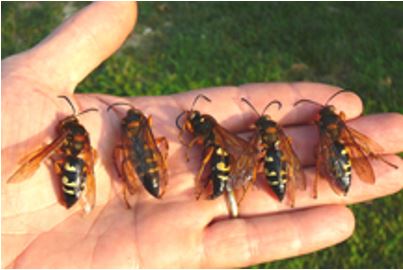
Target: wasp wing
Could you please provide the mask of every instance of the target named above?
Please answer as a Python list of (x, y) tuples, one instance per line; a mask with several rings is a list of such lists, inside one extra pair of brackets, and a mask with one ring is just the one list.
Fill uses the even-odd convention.
[(96, 199), (96, 186), (94, 172), (94, 168), (95, 162), (97, 158), (97, 153), (95, 149), (91, 148), (89, 140), (85, 148), (81, 154), (83, 159), (85, 163), (85, 167), (86, 181), (85, 188), (83, 194), (81, 198), (83, 206), (84, 212), (88, 213), (94, 208)]
[(282, 129), (278, 129), (278, 134), (280, 141), (280, 145), (281, 149), (285, 155), (288, 162), (289, 162), (289, 166), (292, 178), (294, 178), (295, 182), (297, 188), (304, 190), (306, 189), (306, 179), (301, 163), (294, 150), (292, 146), (290, 138), (286, 135)]
[(250, 181), (254, 181), (255, 173), (254, 174), (255, 167), (257, 163), (257, 156), (258, 152), (255, 143), (250, 143), (243, 139), (233, 134), (224, 128), (217, 124), (214, 129), (215, 139), (216, 137), (217, 142), (221, 145), (229, 152), (232, 159), (231, 162), (232, 166), (231, 171), (231, 176), (232, 186), (236, 188), (247, 185)]
[(345, 125), (344, 126), (344, 130), (343, 128), (342, 136), (347, 136), (351, 138), (354, 138), (355, 143), (359, 146), (366, 155), (378, 155), (382, 153), (384, 151), (382, 147), (377, 143), (365, 135), (354, 129)]
[(133, 158), (131, 152), (131, 150), (133, 147), (131, 139), (123, 131), (122, 138), (122, 143), (121, 148), (117, 148), (121, 154), (121, 160), (119, 160), (121, 167), (121, 172), (124, 183), (126, 188), (130, 194), (134, 194), (140, 186), (141, 181), (139, 177), (136, 172), (133, 162)]
[(285, 156), (287, 164), (287, 174), (288, 178), (287, 187), (287, 194), (290, 201), (291, 206), (294, 206), (295, 198), (295, 192), (296, 188), (303, 190), (307, 189), (306, 188), (306, 179), (300, 162), (292, 147), (290, 139), (288, 137), (281, 128), (278, 128), (278, 135), (280, 142), (279, 146)]
[(155, 138), (151, 129), (151, 115), (148, 119), (147, 124), (143, 129), (141, 133), (145, 140), (145, 144), (149, 146), (153, 154), (158, 166), (159, 172), (160, 185), (161, 189), (159, 197), (160, 197), (164, 194), (168, 181), (167, 161), (168, 151), (169, 146), (167, 140), (163, 137), (157, 139)]
[(38, 168), (42, 160), (43, 160), (50, 155), (61, 146), (65, 139), (68, 133), (64, 133), (59, 136), (53, 141), (49, 144), (40, 148), (29, 154), (26, 157), (22, 158), (23, 162), (22, 166), (8, 179), (7, 183), (17, 183), (22, 181), (30, 177)]
[(321, 133), (320, 135), (318, 148), (317, 149), (317, 153), (316, 160), (317, 158), (316, 169), (316, 175), (313, 186), (313, 190), (314, 198), (316, 198), (318, 193), (317, 188), (318, 181), (321, 177), (327, 179), (332, 189), (335, 193), (339, 195), (343, 195), (345, 193), (339, 189), (336, 183), (336, 180), (332, 174), (332, 161), (337, 159), (336, 153), (332, 152), (333, 146), (332, 148), (333, 143), (329, 136), (325, 133)]
[(355, 130), (353, 130), (344, 125), (344, 129), (342, 127), (340, 136), (347, 148), (350, 153), (353, 167), (360, 179), (367, 183), (371, 184), (375, 183), (375, 175), (372, 167), (368, 159), (368, 156), (375, 156), (375, 155), (370, 148), (375, 146), (376, 150), (382, 151), (382, 148), (374, 142), (364, 135)]
[(354, 140), (356, 143), (362, 150), (366, 155), (376, 159), (378, 159), (382, 161), (388, 165), (396, 169), (398, 168), (398, 166), (390, 162), (382, 157), (381, 155), (384, 151), (384, 149), (377, 143), (365, 135), (361, 133), (356, 130), (345, 125), (345, 128), (347, 132), (350, 136), (354, 138)]

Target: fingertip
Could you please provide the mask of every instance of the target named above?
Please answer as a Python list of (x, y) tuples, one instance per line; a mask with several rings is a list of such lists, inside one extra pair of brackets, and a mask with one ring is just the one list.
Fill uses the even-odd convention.
[[(318, 212), (315, 214), (319, 217), (320, 216), (322, 217), (321, 221), (322, 225), (320, 225), (329, 229), (327, 229), (322, 231), (322, 236), (315, 235), (315, 231), (311, 231), (312, 235), (308, 236), (305, 242), (307, 243), (310, 239), (314, 244), (318, 244), (317, 248), (323, 247), (326, 242), (328, 247), (348, 239), (353, 233), (355, 228), (355, 218), (353, 213), (351, 209), (344, 205), (326, 205), (328, 206), (317, 207)], [(311, 221), (318, 223), (318, 218)], [(324, 243), (322, 244), (320, 243), (320, 239)], [(329, 237), (329, 234), (332, 234), (332, 237)], [(337, 226), (332, 225), (337, 223)], [(329, 239), (333, 240), (330, 243)]]
[[(292, 83), (291, 87), (295, 89), (294, 100), (292, 106), (294, 110), (282, 120), (286, 123), (290, 122), (288, 118), (292, 119), (297, 118), (301, 123), (311, 122), (314, 115), (316, 115), (320, 107), (308, 102), (296, 105), (296, 102), (303, 99), (312, 100), (312, 101), (322, 105), (331, 105), (335, 107), (337, 113), (343, 112), (347, 119), (355, 118), (361, 115), (363, 110), (363, 104), (361, 98), (354, 92), (347, 90), (341, 92), (343, 89), (339, 87), (322, 83), (304, 82), (300, 82), (296, 83)], [(339, 92), (340, 94), (334, 95)]]
[(53, 31), (50, 35), (37, 45), (24, 53), (22, 58), (18, 65), (20, 71), (29, 70), (28, 74), (35, 72), (33, 75), (37, 81), (43, 82), (59, 93), (72, 93), (77, 84), (89, 74), (94, 69), (118, 49), (123, 43), (134, 27), (137, 19), (137, 4), (133, 2), (96, 2), (91, 4), (74, 14), (61, 25)]
[(138, 7), (137, 2), (133, 1), (124, 1), (110, 2), (97, 2), (93, 5), (99, 5), (101, 10), (106, 10), (106, 9), (110, 10), (112, 15), (110, 19), (115, 20), (116, 19), (121, 26), (127, 33), (127, 34), (131, 33), (135, 26), (137, 22), (138, 11)]
[(380, 114), (374, 114), (365, 116), (348, 122), (348, 125), (369, 137), (376, 142), (381, 145), (383, 149), (383, 153), (398, 153), (403, 151), (403, 134), (402, 130), (403, 124), (403, 115), (398, 113), (382, 113)]
[[(325, 206), (315, 207), (270, 215), (263, 215), (252, 217), (220, 221), (215, 223), (206, 230), (204, 240), (204, 256), (201, 262), (203, 267), (244, 267), (248, 265), (286, 258), (301, 255), (331, 246), (341, 242), (345, 240), (352, 235), (355, 225), (354, 217), (350, 209), (343, 205), (327, 205)], [(231, 255), (234, 260), (228, 261), (227, 259)]]
[[(355, 218), (352, 211), (344, 205), (325, 205), (301, 210), (294, 213), (290, 213), (290, 217), (292, 217), (292, 223), (297, 224), (296, 226), (301, 245), (293, 250), (289, 250), (296, 255), (301, 255), (335, 245), (346, 240), (353, 234), (355, 227)], [(281, 254), (278, 258), (284, 258), (289, 257), (287, 254)]]
[(342, 97), (332, 100), (331, 105), (335, 106), (337, 112), (344, 112), (346, 115), (347, 119), (350, 119), (355, 118), (361, 115), (363, 111), (363, 102), (361, 98), (355, 92), (348, 90), (345, 91), (347, 92), (343, 92)]

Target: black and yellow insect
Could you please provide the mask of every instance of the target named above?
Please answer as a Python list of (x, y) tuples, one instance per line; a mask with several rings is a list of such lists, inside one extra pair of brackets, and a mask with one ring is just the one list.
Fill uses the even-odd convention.
[(277, 104), (280, 110), (282, 105), (279, 101), (274, 100), (267, 104), (262, 113), (260, 115), (252, 104), (247, 99), (243, 98), (241, 100), (250, 106), (254, 112), (259, 116), (253, 126), (255, 133), (251, 140), (251, 144), (260, 150), (257, 166), (264, 168), (256, 168), (257, 173), (263, 170), (267, 182), (279, 200), (282, 201), (286, 194), (289, 200), (290, 205), (294, 207), (295, 199), (295, 191), (296, 187), (304, 190), (306, 186), (305, 176), (302, 169), (300, 162), (292, 147), (290, 138), (286, 136), (282, 128), (265, 113), (268, 108), (273, 104)]
[(351, 185), (352, 173), (352, 169), (354, 169), (362, 181), (372, 184), (375, 183), (375, 175), (372, 167), (369, 161), (368, 157), (379, 159), (392, 167), (397, 168), (397, 166), (386, 160), (380, 155), (383, 151), (382, 147), (366, 136), (352, 128), (347, 126), (345, 122), (346, 118), (343, 112), (336, 114), (334, 106), (327, 104), (337, 96), (346, 90), (340, 90), (327, 99), (325, 106), (309, 99), (302, 99), (295, 103), (294, 106), (304, 102), (308, 102), (322, 107), (315, 118), (315, 121), (319, 129), (319, 143), (317, 147), (316, 154), (317, 161), (316, 164), (316, 174), (315, 181), (313, 185), (313, 196), (317, 198), (317, 185), (319, 178), (323, 177), (328, 179), (333, 190), (338, 194), (346, 195)]
[[(216, 120), (211, 116), (207, 114), (203, 114), (193, 109), (200, 97), (209, 102), (212, 102), (209, 98), (203, 95), (198, 95), (194, 100), (191, 109), (182, 112), (176, 119), (176, 125), (180, 131), (179, 138), (181, 142), (189, 148), (193, 147), (196, 144), (202, 145), (203, 149), (201, 167), (196, 177), (196, 195), (197, 199), (204, 194), (207, 199), (214, 199), (225, 193), (227, 194), (230, 211), (233, 217), (238, 216), (238, 209), (234, 192), (234, 189), (251, 179), (254, 166), (255, 153), (246, 141), (232, 134), (227, 130), (218, 124)], [(184, 130), (188, 132), (194, 137), (189, 143), (184, 142), (183, 135)], [(208, 177), (203, 177), (208, 163), (210, 170)], [(185, 122), (180, 126), (179, 121), (185, 115)]]
[(115, 164), (119, 175), (123, 177), (125, 183), (124, 196), (126, 203), (130, 208), (126, 195), (126, 189), (131, 195), (137, 191), (140, 181), (145, 188), (154, 198), (161, 198), (163, 195), (168, 182), (167, 166), (168, 148), (168, 143), (165, 137), (155, 138), (151, 130), (152, 120), (150, 115), (147, 119), (144, 114), (130, 104), (126, 103), (116, 103), (108, 107), (108, 111), (115, 106), (122, 105), (131, 107), (127, 112), (126, 116), (122, 119), (121, 126), (121, 143), (115, 147), (114, 154)]
[(90, 212), (94, 206), (95, 202), (95, 189), (94, 166), (97, 154), (95, 150), (91, 147), (89, 135), (85, 128), (78, 122), (77, 116), (81, 115), (90, 111), (98, 111), (93, 108), (85, 110), (77, 114), (73, 105), (69, 99), (65, 96), (58, 96), (67, 100), (73, 111), (73, 115), (67, 117), (60, 122), (57, 128), (58, 137), (51, 143), (31, 153), (22, 160), (22, 166), (9, 178), (8, 182), (13, 183), (19, 182), (28, 178), (37, 170), (42, 160), (51, 155), (54, 163), (54, 170), (61, 180), (63, 202), (67, 208), (72, 207), (79, 199), (85, 212)]

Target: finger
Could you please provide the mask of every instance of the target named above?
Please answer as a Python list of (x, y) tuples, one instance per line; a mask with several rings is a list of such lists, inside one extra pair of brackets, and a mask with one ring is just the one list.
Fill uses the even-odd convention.
[(137, 14), (137, 7), (135, 3), (131, 2), (97, 2), (83, 9), (71, 17), (59, 27), (44, 40), (32, 49), (13, 59), (12, 64), (12, 68), (6, 69), (8, 74), (15, 72), (21, 72), (21, 68), (25, 70), (29, 73), (36, 72), (32, 75), (35, 80), (43, 82), (56, 91), (61, 92), (68, 92), (72, 93), (76, 85), (94, 69), (120, 47), (132, 29), (136, 20)]
[[(151, 113), (153, 116), (156, 124), (165, 123), (163, 131), (168, 139), (176, 141), (176, 145), (172, 145), (173, 152), (182, 145), (177, 141), (178, 130), (175, 126), (175, 121), (178, 115), (185, 110), (190, 110), (196, 96), (200, 94), (208, 96), (213, 102), (209, 102), (203, 99), (199, 99), (194, 109), (199, 110), (203, 113), (210, 114), (222, 125), (232, 131), (238, 132), (247, 130), (251, 123), (256, 120), (256, 114), (245, 104), (240, 99), (245, 96), (260, 112), (271, 100), (278, 99), (283, 105), (281, 110), (268, 111), (273, 119), (283, 125), (295, 125), (309, 122), (318, 110), (317, 106), (312, 106), (312, 104), (304, 104), (294, 107), (294, 103), (300, 99), (312, 97), (313, 101), (323, 103), (332, 95), (341, 89), (339, 87), (316, 83), (297, 83), (293, 84), (285, 83), (263, 83), (261, 84), (250, 84), (237, 87), (222, 87), (201, 89), (156, 99), (152, 97), (137, 97), (128, 99), (135, 107), (141, 110), (147, 115)], [(332, 102), (337, 108), (345, 113), (348, 119), (356, 117), (362, 113), (362, 103), (359, 97), (355, 93), (347, 92), (336, 97)], [(107, 100), (107, 96), (102, 98)]]
[[(341, 89), (337, 87), (318, 83), (307, 83), (272, 83), (250, 84), (244, 85), (237, 87), (225, 87), (202, 89), (172, 96), (177, 101), (180, 111), (185, 110), (189, 110), (196, 96), (200, 94), (204, 94), (211, 99), (211, 103), (199, 98), (194, 110), (199, 110), (203, 113), (210, 114), (221, 124), (232, 131), (241, 131), (246, 129), (257, 117), (251, 108), (240, 100), (243, 97), (247, 98), (260, 113), (271, 100), (277, 100), (282, 103), (282, 107), (279, 111), (276, 106), (271, 107), (266, 113), (270, 115), (273, 119), (283, 125), (295, 125), (310, 122), (315, 114), (318, 110), (318, 106), (310, 104), (301, 104), (294, 107), (294, 103), (301, 99), (309, 99), (322, 104), (332, 95)], [(350, 92), (346, 92), (333, 99), (331, 103), (338, 109), (345, 112), (348, 119), (356, 117), (360, 115), (362, 111), (362, 103), (359, 97), (354, 93)]]
[(239, 219), (219, 221), (206, 229), (204, 240), (204, 255), (201, 261), (201, 266), (209, 268), (230, 267), (243, 267), (254, 264), (286, 258), (308, 253), (333, 245), (342, 241), (349, 237), (352, 233), (354, 228), (354, 219), (353, 215), (349, 209), (343, 206), (324, 206), (322, 207), (314, 208), (269, 216), (265, 216), (246, 219)]
[[(312, 193), (312, 183), (315, 176), (315, 168), (304, 169), (307, 180), (307, 188), (305, 191), (297, 190), (295, 197), (295, 208), (303, 208), (331, 204), (351, 204), (370, 200), (389, 195), (400, 191), (403, 187), (403, 161), (400, 157), (389, 155), (391, 156), (384, 156), (384, 158), (398, 166), (398, 170), (392, 167), (379, 160), (371, 160), (371, 164), (375, 174), (376, 180), (376, 184), (368, 184), (360, 180), (353, 168), (351, 186), (347, 195), (343, 196), (338, 195), (331, 189), (330, 185), (326, 179), (320, 179), (318, 185), (318, 198), (313, 200)], [(270, 190), (265, 179), (261, 178), (257, 182), (257, 186), (250, 189), (241, 203), (240, 210), (240, 216), (246, 216), (264, 214), (282, 211), (288, 211), (292, 209), (289, 206), (286, 197), (282, 203), (278, 201)], [(217, 212), (214, 214), (223, 215), (227, 215), (226, 209), (221, 209), (220, 213), (216, 207)], [(223, 206), (226, 203), (222, 202)]]
[[(403, 115), (396, 113), (385, 113), (383, 114), (369, 115), (352, 120), (347, 122), (347, 126), (351, 127), (364, 134), (383, 147), (383, 153), (389, 153), (387, 154), (402, 152), (403, 150), (403, 134), (400, 129), (403, 125)], [(302, 126), (285, 128), (285, 132), (289, 135), (292, 141), (293, 148), (294, 148), (298, 157), (303, 165), (315, 165), (315, 159), (314, 155), (315, 151), (315, 148), (318, 143), (319, 137), (319, 132), (317, 127), (313, 125), (308, 126)]]
[[(403, 151), (403, 134), (400, 130), (400, 127), (403, 126), (403, 116), (396, 113), (389, 113), (387, 114), (370, 115), (362, 117), (349, 121), (347, 125), (356, 129), (364, 134), (382, 146), (385, 154), (397, 153)], [(318, 142), (318, 129), (313, 125), (308, 126), (301, 126), (285, 128), (285, 132), (289, 135), (292, 141), (292, 145), (295, 150), (297, 156), (304, 166), (313, 166), (315, 163), (315, 148)], [(194, 178), (200, 165), (196, 162), (197, 164), (190, 165), (189, 163), (184, 162), (182, 163), (175, 163), (175, 169), (170, 168), (170, 172), (176, 175), (190, 171), (193, 173), (188, 173), (189, 177)], [(170, 158), (184, 157), (186, 149), (181, 148), (181, 144), (171, 142), (170, 147), (171, 151)], [(200, 149), (194, 149), (188, 153), (191, 161), (200, 161)]]

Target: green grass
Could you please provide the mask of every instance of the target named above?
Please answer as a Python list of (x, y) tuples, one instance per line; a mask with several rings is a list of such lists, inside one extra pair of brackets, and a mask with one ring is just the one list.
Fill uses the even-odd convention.
[[(201, 87), (239, 84), (258, 81), (284, 81), (307, 80), (333, 84), (356, 91), (363, 99), (366, 107), (365, 113), (396, 111), (403, 113), (403, 5), (399, 3), (275, 3), (169, 3), (139, 3), (139, 21), (135, 30), (121, 50), (104, 63), (78, 86), (77, 92), (99, 92), (124, 96), (155, 95), (175, 93)], [(351, 207), (357, 219), (357, 228), (352, 238), (334, 247), (305, 256), (259, 265), (263, 268), (403, 268), (403, 238), (403, 194), (396, 195)], [(66, 13), (66, 3), (2, 3), (2, 57), (19, 52), (32, 46), (44, 37), (63, 20)], [(70, 10), (86, 4), (80, 3), (68, 3)]]

